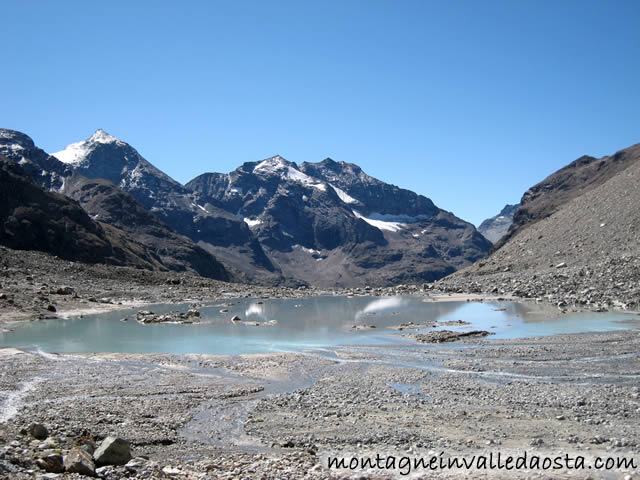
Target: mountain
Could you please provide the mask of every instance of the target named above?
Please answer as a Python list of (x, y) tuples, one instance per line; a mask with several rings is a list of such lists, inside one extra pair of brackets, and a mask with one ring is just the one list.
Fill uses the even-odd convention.
[(136, 201), (133, 197), (106, 180), (102, 179), (88, 179), (78, 173), (66, 179), (62, 193), (75, 200), (96, 220), (118, 228), (137, 243), (145, 246), (152, 250), (166, 268), (173, 271), (188, 271), (205, 277), (228, 281), (231, 277), (224, 267), (216, 258), (194, 243), (188, 238), (173, 231)]
[(443, 280), (439, 285), (450, 292), (460, 290), (506, 294), (512, 293), (527, 297), (544, 297), (555, 302), (562, 308), (573, 306), (606, 309), (613, 306), (632, 309), (640, 308), (640, 192), (640, 143), (603, 158), (582, 157), (554, 173), (525, 193), (508, 234), (496, 246), (496, 250), (486, 259)]
[(235, 279), (265, 283), (306, 283), (322, 286), (384, 285), (438, 279), (485, 256), (491, 245), (472, 225), (437, 207), (428, 198), (383, 182), (366, 174), (356, 165), (330, 160), (298, 165), (279, 156), (245, 164), (229, 174), (207, 173), (183, 186), (155, 167), (128, 144), (99, 129), (85, 141), (72, 144), (51, 156), (36, 147), (27, 135), (7, 130), (0, 130), (0, 150), (25, 167), (44, 188), (56, 190), (78, 201), (83, 208), (111, 231), (155, 252), (155, 260), (170, 269), (188, 268), (203, 275), (221, 278), (224, 269), (207, 257), (202, 250), (221, 259)]
[(515, 212), (512, 225), (509, 229), (506, 236), (497, 244), (498, 248), (525, 228), (551, 215), (568, 202), (603, 184), (636, 162), (640, 146), (636, 145), (626, 149), (622, 150), (611, 156), (597, 158), (585, 155), (572, 162), (529, 189), (522, 197), (519, 208)]
[[(229, 274), (215, 258), (187, 238), (176, 233), (146, 210), (131, 196), (106, 180), (92, 181), (74, 171), (74, 169), (35, 146), (33, 140), (23, 133), (0, 128), (0, 152), (19, 165), (44, 189), (62, 193), (78, 201), (85, 211), (100, 222), (101, 228), (120, 245), (126, 245), (136, 255), (143, 255), (145, 267), (163, 270), (186, 271), (221, 280), (230, 280)], [(120, 259), (116, 262), (110, 259), (108, 263), (127, 264)], [(139, 262), (131, 261), (132, 265)]]
[(188, 237), (216, 257), (224, 259), (225, 264), (247, 275), (246, 279), (258, 278), (265, 283), (282, 281), (282, 277), (265, 253), (245, 222), (236, 216), (213, 203), (200, 202), (191, 191), (158, 169), (140, 155), (134, 148), (100, 129), (85, 141), (71, 144), (53, 155), (76, 172), (91, 179), (106, 179), (132, 195), (138, 202), (175, 231)]
[(278, 155), (258, 162), (248, 162), (229, 174), (207, 173), (199, 176), (185, 185), (197, 195), (198, 202), (219, 205), (243, 218), (268, 254), (286, 276), (319, 286), (383, 285), (402, 282), (435, 280), (486, 255), (491, 245), (472, 225), (438, 208), (427, 198), (385, 183), (365, 174), (358, 166), (328, 159), (318, 163), (304, 163), (299, 166)]
[(155, 257), (142, 248), (137, 248), (123, 240), (117, 233), (94, 221), (88, 215), (77, 203), (58, 193), (45, 191), (33, 182), (30, 176), (16, 163), (0, 155), (0, 243), (12, 249), (45, 251), (64, 259), (80, 261), (88, 263), (102, 263), (137, 266), (143, 268), (154, 269), (160, 266)]
[(507, 204), (500, 212), (499, 214), (484, 220), (478, 228), (479, 232), (492, 243), (495, 243), (506, 234), (513, 221), (513, 216), (520, 204), (515, 204), (513, 205)]
[(67, 165), (59, 161), (36, 146), (31, 138), (24, 133), (8, 129), (0, 128), (0, 154), (17, 163), (33, 178), (35, 182), (46, 190), (53, 190), (57, 191), (61, 189), (64, 183), (64, 178), (73, 174), (73, 169)]
[[(412, 239), (419, 239), (422, 247), (426, 245), (431, 246), (447, 262), (457, 269), (468, 265), (486, 256), (490, 244), (477, 232), (474, 226), (449, 212), (436, 207), (430, 199), (405, 189), (385, 183), (366, 174), (355, 164), (334, 161), (328, 158), (318, 163), (304, 163), (300, 166), (302, 171), (328, 182), (341, 199), (351, 205), (355, 214), (362, 217), (368, 223), (385, 231), (396, 232), (401, 231), (390, 227), (387, 222), (399, 222), (404, 233), (410, 233)], [(405, 240), (410, 238), (404, 235)], [(346, 192), (347, 197), (342, 198)]]

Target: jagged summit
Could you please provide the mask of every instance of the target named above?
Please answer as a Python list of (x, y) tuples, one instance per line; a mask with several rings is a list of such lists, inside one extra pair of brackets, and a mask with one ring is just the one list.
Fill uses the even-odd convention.
[(253, 168), (253, 172), (256, 173), (264, 172), (265, 173), (278, 173), (284, 170), (288, 167), (298, 168), (294, 162), (290, 162), (283, 157), (279, 155), (274, 155), (276, 156), (269, 157), (264, 160), (260, 162)]
[(126, 146), (127, 144), (106, 132), (100, 128), (93, 133), (93, 135), (86, 140), (70, 144), (64, 150), (51, 154), (64, 163), (70, 164), (75, 166), (84, 160), (86, 156), (100, 144), (114, 144), (120, 146)]
[(383, 182), (367, 175), (359, 166), (326, 158), (322, 162), (297, 164), (277, 155), (257, 162), (248, 162), (229, 174), (207, 173), (200, 175), (184, 185), (196, 194), (199, 202), (206, 205), (218, 205), (242, 218), (286, 277), (312, 284), (325, 286), (378, 285), (417, 280), (424, 281), (439, 278), (484, 256), (491, 245), (473, 226), (438, 208), (428, 198)]
[(120, 140), (106, 132), (100, 128), (88, 139), (89, 142), (106, 143), (125, 143)]

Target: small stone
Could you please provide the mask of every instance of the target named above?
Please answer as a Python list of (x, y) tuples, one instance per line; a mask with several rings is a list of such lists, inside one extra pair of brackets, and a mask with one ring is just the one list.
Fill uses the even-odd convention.
[(105, 477), (112, 473), (113, 471), (113, 467), (111, 466), (102, 466), (104, 467), (99, 467), (95, 469), (97, 477)]
[(147, 465), (148, 461), (147, 459), (139, 457), (137, 457), (130, 460), (130, 461), (126, 463), (125, 468), (129, 471), (134, 473), (139, 471), (140, 470), (141, 470)]
[(103, 441), (96, 451), (94, 453), (94, 458), (97, 465), (124, 465), (131, 460), (130, 446), (129, 442), (120, 438), (113, 436), (108, 436)]
[(38, 440), (45, 440), (49, 435), (48, 429), (43, 425), (39, 423), (32, 423), (28, 429), (28, 433), (34, 438)]
[(166, 467), (162, 468), (162, 472), (166, 475), (171, 476), (179, 475), (183, 472), (180, 469), (169, 466), (164, 466)]
[(64, 466), (67, 473), (77, 473), (89, 476), (95, 476), (95, 464), (90, 454), (80, 448), (74, 447), (69, 452), (64, 459)]
[(56, 312), (57, 310), (55, 306), (51, 304), (50, 303), (47, 307), (47, 310), (51, 312)]
[(74, 293), (74, 289), (72, 287), (68, 286), (62, 286), (57, 289), (55, 293), (59, 295), (70, 295)]

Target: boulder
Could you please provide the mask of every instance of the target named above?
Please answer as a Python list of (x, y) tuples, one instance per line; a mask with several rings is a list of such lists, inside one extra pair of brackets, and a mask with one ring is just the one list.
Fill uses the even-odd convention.
[(130, 446), (129, 442), (120, 438), (113, 436), (107, 436), (94, 453), (95, 463), (101, 466), (106, 465), (126, 465), (132, 458), (130, 451)]
[(43, 440), (47, 438), (49, 434), (48, 429), (43, 425), (39, 423), (32, 423), (28, 429), (28, 433), (34, 438), (39, 440)]
[(73, 447), (64, 458), (64, 466), (67, 473), (78, 473), (82, 475), (95, 476), (95, 464), (90, 454), (79, 448)]
[(36, 465), (47, 472), (52, 473), (63, 473), (65, 469), (63, 462), (63, 457), (57, 454), (53, 454), (40, 458), (36, 459)]

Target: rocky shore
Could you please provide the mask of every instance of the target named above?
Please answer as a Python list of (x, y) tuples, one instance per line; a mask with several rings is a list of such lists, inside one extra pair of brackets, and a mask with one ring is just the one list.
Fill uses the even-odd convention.
[(444, 293), (473, 293), (481, 295), (506, 295), (549, 303), (564, 311), (577, 310), (607, 311), (613, 309), (635, 311), (640, 310), (640, 258), (633, 256), (626, 256), (615, 258), (606, 258), (588, 267), (573, 265), (560, 261), (532, 271), (512, 263), (505, 264), (505, 259), (500, 258), (501, 251), (491, 257), (431, 285), (433, 291)]

